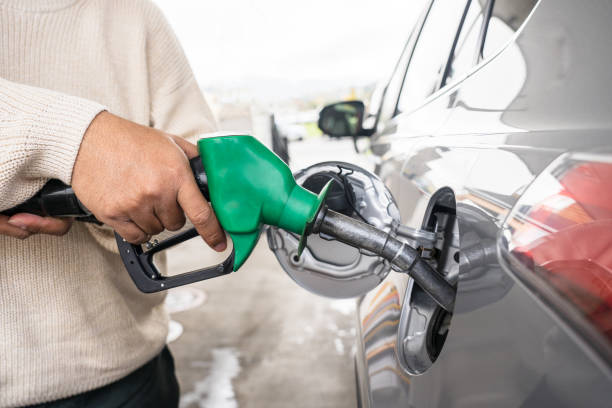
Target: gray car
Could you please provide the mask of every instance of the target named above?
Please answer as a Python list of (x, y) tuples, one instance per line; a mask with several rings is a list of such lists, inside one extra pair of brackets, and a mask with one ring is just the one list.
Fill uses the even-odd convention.
[[(360, 405), (364, 407), (427, 407), (612, 406), (612, 2), (605, 0), (432, 0), (426, 4), (396, 66), (369, 118), (360, 102), (332, 104), (321, 112), (320, 126), (328, 134), (370, 138), (369, 151), (376, 161), (376, 173), (393, 195), (402, 222), (398, 230), (458, 289), (453, 313), (443, 310), (404, 274), (391, 273), (359, 300), (359, 326), (356, 368)], [(370, 121), (375, 127), (363, 128)]]

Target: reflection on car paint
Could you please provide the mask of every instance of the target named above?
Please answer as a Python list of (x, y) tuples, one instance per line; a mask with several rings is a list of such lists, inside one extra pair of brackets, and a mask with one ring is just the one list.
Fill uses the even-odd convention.
[(361, 303), (359, 317), (362, 329), (363, 346), (367, 373), (370, 380), (370, 391), (373, 401), (380, 401), (388, 390), (386, 383), (390, 381), (404, 389), (404, 393), (407, 393), (410, 382), (409, 376), (403, 373), (396, 360), (396, 339), (397, 327), (401, 310), (399, 292), (397, 287), (390, 279), (365, 297)]
[(554, 287), (557, 294), (573, 305), (607, 340), (612, 340), (612, 163), (608, 157), (595, 155), (566, 155), (557, 160), (533, 182), (523, 195), (508, 218), (504, 231), (505, 251), (517, 262)]

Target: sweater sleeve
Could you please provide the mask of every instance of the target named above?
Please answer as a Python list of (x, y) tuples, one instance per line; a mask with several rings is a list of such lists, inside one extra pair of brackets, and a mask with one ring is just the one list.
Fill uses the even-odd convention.
[(147, 41), (147, 52), (149, 75), (149, 82), (151, 93), (151, 115), (150, 124), (154, 127), (169, 133), (192, 139), (200, 134), (216, 131), (216, 126), (214, 118), (193, 74), (182, 48), (169, 24), (161, 12), (155, 5), (151, 4), (148, 18)]
[(10, 208), (25, 201), (32, 196), (50, 179), (56, 178), (70, 185), (74, 164), (83, 135), (96, 115), (105, 109), (102, 105), (83, 99), (39, 88), (23, 85), (0, 78), (0, 211)]
[[(159, 9), (152, 2), (146, 1), (146, 22), (147, 36), (146, 40), (147, 68), (149, 75), (150, 114), (149, 125), (160, 130), (189, 139), (191, 142), (195, 142), (200, 134), (212, 132), (216, 130), (215, 120), (209, 107), (201, 92), (185, 55), (172, 29)], [(113, 234), (109, 227), (87, 224), (86, 226), (98, 242), (107, 250), (118, 253)], [(157, 267), (162, 271), (165, 267), (164, 257), (161, 253), (156, 262)]]

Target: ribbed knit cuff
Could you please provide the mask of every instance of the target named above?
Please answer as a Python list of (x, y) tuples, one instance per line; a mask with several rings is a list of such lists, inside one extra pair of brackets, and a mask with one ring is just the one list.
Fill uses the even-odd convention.
[(29, 170), (52, 178), (56, 178), (70, 185), (74, 165), (83, 137), (93, 119), (102, 111), (107, 110), (103, 105), (84, 99), (60, 94), (56, 96), (35, 118), (28, 133), (28, 148), (36, 151), (36, 159)]

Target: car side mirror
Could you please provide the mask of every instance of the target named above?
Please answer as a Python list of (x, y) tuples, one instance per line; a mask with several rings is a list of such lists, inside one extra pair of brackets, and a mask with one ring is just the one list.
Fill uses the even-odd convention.
[(364, 116), (365, 108), (363, 101), (344, 101), (325, 106), (321, 111), (319, 115), (318, 126), (324, 134), (334, 137), (342, 137), (349, 136), (353, 137), (360, 136), (367, 136), (372, 134), (362, 128)]

